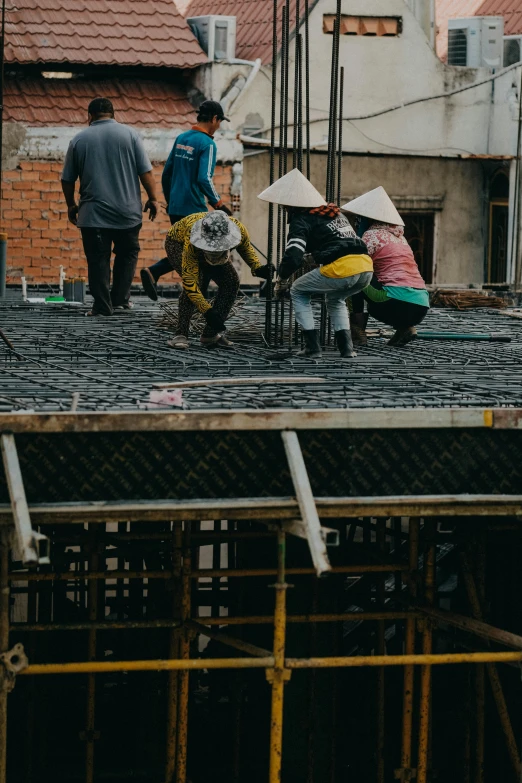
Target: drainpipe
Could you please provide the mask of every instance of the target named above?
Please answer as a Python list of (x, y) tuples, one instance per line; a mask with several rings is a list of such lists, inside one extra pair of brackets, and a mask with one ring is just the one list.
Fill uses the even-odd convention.
[(261, 64), (261, 60), (259, 57), (254, 61), (233, 58), (226, 61), (227, 64), (236, 65), (247, 65), (251, 66), (251, 71), (242, 87), (238, 88), (233, 88), (220, 101), (225, 111), (229, 111), (231, 106), (237, 101), (239, 97), (243, 95), (252, 83), (260, 70)]

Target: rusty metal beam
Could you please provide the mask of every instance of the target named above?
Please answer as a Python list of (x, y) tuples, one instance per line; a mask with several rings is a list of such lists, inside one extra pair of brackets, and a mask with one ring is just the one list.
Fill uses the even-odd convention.
[(471, 618), (451, 612), (437, 609), (433, 607), (421, 606), (417, 606), (419, 612), (433, 619), (439, 624), (447, 624), (485, 639), (491, 640), (509, 647), (522, 650), (522, 636), (497, 628), (477, 619)]
[[(134, 521), (176, 521), (205, 519), (280, 520), (295, 519), (299, 514), (299, 504), (295, 498), (286, 497), (216, 500), (209, 499), (193, 500), (159, 500), (151, 501), (36, 504), (27, 507), (35, 524), (74, 524)], [(522, 495), (482, 495), (464, 494), (460, 495), (370, 496), (352, 497), (315, 497), (315, 503), (320, 519), (339, 518), (413, 516), (511, 516), (522, 515)], [(6, 504), (0, 505), (0, 524), (7, 525), (12, 524), (13, 518), (11, 506)]]
[(56, 413), (0, 414), (0, 432), (22, 433), (96, 432), (163, 431), (231, 431), (305, 429), (374, 429), (485, 428), (519, 429), (522, 418), (522, 409), (459, 408), (445, 409), (428, 408), (396, 409), (369, 408), (362, 410), (327, 410), (323, 409), (301, 410), (275, 409), (268, 411), (239, 410), (235, 411), (131, 412)]
[(216, 640), (223, 644), (247, 653), (251, 655), (266, 658), (272, 655), (271, 651), (257, 646), (218, 631), (215, 631), (199, 622), (192, 620), (188, 620), (185, 624), (186, 627), (194, 631), (198, 634), (203, 635)]
[[(181, 621), (177, 619), (167, 620), (135, 621), (101, 621), (94, 623), (87, 622), (73, 623), (17, 623), (11, 624), (11, 631), (22, 632), (73, 631), (96, 629), (101, 630), (130, 630), (160, 628), (168, 628), (175, 629), (181, 627)], [(358, 621), (400, 621), (418, 616), (418, 612), (384, 611), (382, 612), (350, 612), (338, 614), (319, 614), (287, 615), (287, 623), (324, 623)], [(230, 626), (272, 624), (274, 620), (273, 615), (239, 617), (230, 616), (208, 617), (200, 617), (195, 620), (191, 621), (205, 629), (206, 636), (211, 636), (207, 632), (210, 627), (217, 626)]]

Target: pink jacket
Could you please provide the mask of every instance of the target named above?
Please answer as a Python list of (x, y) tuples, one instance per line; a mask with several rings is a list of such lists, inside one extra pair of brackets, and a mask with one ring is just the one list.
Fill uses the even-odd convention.
[(420, 273), (411, 248), (404, 236), (404, 228), (400, 226), (394, 226), (382, 223), (374, 223), (364, 234), (362, 238), (367, 246), (374, 265), (374, 274), (382, 285), (409, 287), (420, 289), (425, 289), (425, 283)]

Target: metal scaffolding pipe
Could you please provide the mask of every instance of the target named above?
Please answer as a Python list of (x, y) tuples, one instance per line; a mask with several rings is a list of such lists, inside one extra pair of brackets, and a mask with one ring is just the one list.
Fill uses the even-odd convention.
[[(176, 765), (176, 783), (186, 783), (187, 773), (188, 720), (189, 694), (189, 669), (182, 669), (179, 674), (178, 715)], [(184, 624), (190, 618), (191, 602), (191, 556), (190, 539), (191, 523), (186, 521), (183, 533), (183, 555), (181, 585), (181, 620)], [(190, 631), (185, 626), (180, 637), (180, 660), (187, 662), (190, 658)]]
[[(515, 773), (520, 779), (521, 769), (520, 756), (505, 698), (504, 692), (497, 668), (491, 661), (486, 667), (492, 693), (502, 729), (506, 742), (508, 753)], [(465, 587), (473, 616), (479, 620), (483, 615), (477, 588), (466, 555), (462, 552), (460, 560)]]
[(285, 580), (285, 566), (286, 546), (285, 535), (284, 531), (278, 531), (278, 566), (277, 581), (274, 587), (276, 592), (275, 601), (274, 624), (274, 649), (273, 653), (274, 665), (269, 677), (272, 688), (270, 740), (269, 763), (269, 783), (280, 783), (281, 779), (283, 736), (283, 720), (284, 686), (287, 679), (285, 668), (286, 614), (286, 591), (288, 586)]
[[(8, 579), (9, 549), (9, 534), (6, 529), (0, 532), (0, 653), (8, 652), (9, 646), (9, 611), (10, 601)], [(3, 666), (0, 675), (0, 783), (6, 783), (7, 741), (7, 707), (8, 691), (5, 680), (8, 674)]]
[[(167, 709), (166, 749), (165, 770), (165, 783), (172, 783), (174, 780), (176, 765), (178, 714), (179, 671), (170, 671), (168, 678)], [(169, 623), (173, 626), (169, 638), (169, 657), (176, 660), (179, 656), (180, 640), (180, 633), (177, 629), (181, 624), (181, 611), (179, 591), (176, 589), (181, 580), (182, 564), (182, 528), (180, 524), (174, 526), (172, 533), (172, 564), (173, 568), (172, 589), (173, 594), (172, 605), (173, 618)]]
[[(417, 783), (428, 783), (428, 770), (431, 720), (431, 666), (427, 664), (421, 668), (420, 691), (420, 706), (417, 775)], [(427, 520), (425, 524), (426, 545), (424, 567), (424, 597), (428, 607), (433, 606), (435, 599), (436, 577), (436, 546), (435, 542), (436, 524), (433, 520)], [(422, 653), (428, 657), (432, 651), (432, 625), (428, 618), (423, 624)]]

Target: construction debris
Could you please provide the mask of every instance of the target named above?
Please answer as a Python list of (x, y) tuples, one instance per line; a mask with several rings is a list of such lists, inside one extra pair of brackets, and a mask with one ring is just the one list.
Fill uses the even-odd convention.
[(502, 309), (507, 306), (505, 301), (501, 297), (495, 296), (490, 296), (479, 291), (475, 291), (470, 289), (461, 290), (437, 289), (430, 294), (430, 302), (432, 307), (440, 307), (455, 308), (459, 310), (465, 310), (477, 308), (491, 308)]

